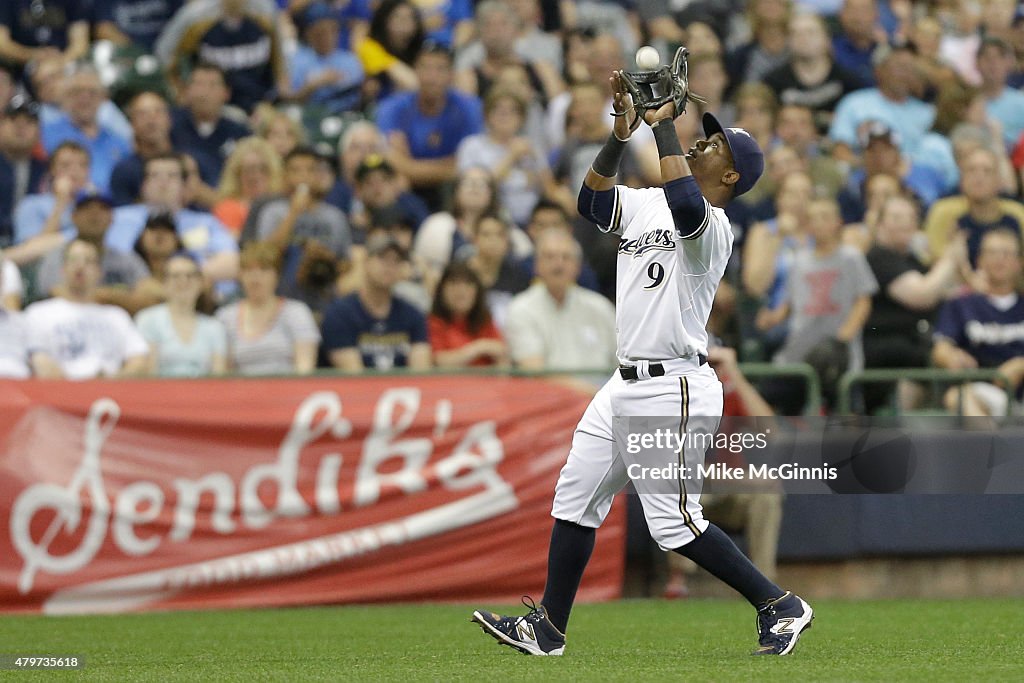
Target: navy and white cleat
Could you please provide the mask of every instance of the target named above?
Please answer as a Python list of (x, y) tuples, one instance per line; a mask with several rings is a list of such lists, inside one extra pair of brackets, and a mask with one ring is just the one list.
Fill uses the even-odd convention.
[[(805, 601), (787, 591), (785, 595), (767, 604), (758, 610), (757, 623), (760, 647), (751, 654), (758, 655), (787, 655), (792, 651), (802, 633), (811, 627), (813, 616), (813, 610)], [(794, 604), (784, 609), (776, 607), (792, 595), (795, 600)]]
[(525, 654), (540, 656), (561, 656), (565, 648), (565, 636), (551, 622), (543, 606), (537, 606), (532, 599), (524, 597), (523, 603), (530, 611), (524, 616), (502, 616), (489, 611), (478, 610), (473, 612), (471, 621), (479, 624), (484, 632), (492, 636), (501, 644), (508, 645)]

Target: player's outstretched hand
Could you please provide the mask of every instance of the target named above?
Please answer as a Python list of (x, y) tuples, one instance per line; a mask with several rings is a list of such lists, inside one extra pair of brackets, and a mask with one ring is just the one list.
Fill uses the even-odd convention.
[(617, 115), (614, 119), (613, 132), (619, 140), (624, 141), (628, 139), (632, 133), (631, 126), (637, 116), (632, 99), (622, 79), (621, 71), (614, 71), (609, 79), (613, 94), (613, 110)]
[(676, 110), (674, 102), (670, 101), (655, 110), (647, 110), (644, 114), (644, 119), (650, 126), (654, 126), (658, 121), (666, 119), (671, 120), (676, 117)]

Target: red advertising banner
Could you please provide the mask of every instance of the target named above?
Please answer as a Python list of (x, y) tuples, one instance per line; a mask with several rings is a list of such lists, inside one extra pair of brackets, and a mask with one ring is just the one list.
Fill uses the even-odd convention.
[[(589, 395), (556, 380), (483, 376), (192, 380), (97, 382), (0, 381), (0, 612), (91, 613), (145, 610), (420, 600), (506, 602), (542, 592), (553, 487)], [(610, 599), (619, 596), (624, 556), (624, 515), (620, 504), (604, 525), (580, 595), (581, 600)]]

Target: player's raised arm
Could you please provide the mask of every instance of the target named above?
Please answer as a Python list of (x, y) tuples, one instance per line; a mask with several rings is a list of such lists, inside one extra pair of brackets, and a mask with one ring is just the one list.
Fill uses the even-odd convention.
[(655, 110), (646, 112), (644, 118), (652, 128), (659, 150), (664, 192), (677, 229), (683, 239), (695, 239), (702, 234), (707, 225), (711, 207), (724, 208), (732, 200), (751, 189), (763, 173), (764, 165), (763, 153), (755, 139), (745, 130), (738, 128), (724, 128), (712, 113), (703, 114), (702, 123), (707, 139), (697, 141), (684, 155), (673, 123), (676, 113), (674, 103), (670, 102)]
[(645, 112), (644, 119), (652, 128), (659, 153), (664, 192), (678, 235), (684, 239), (697, 239), (706, 229), (710, 213), (710, 206), (688, 163), (675, 128), (676, 104), (671, 100), (659, 108)]
[(623, 83), (620, 71), (615, 71), (609, 79), (614, 93), (613, 104), (615, 119), (613, 130), (587, 173), (579, 194), (577, 207), (580, 215), (604, 229), (614, 232), (619, 228), (615, 215), (617, 206), (615, 186), (615, 180), (627, 142), (638, 121), (631, 99)]
[(763, 155), (756, 141), (744, 130), (737, 128), (724, 128), (712, 114), (705, 113), (702, 121), (707, 139), (699, 141), (684, 154), (674, 123), (677, 117), (685, 114), (687, 102), (707, 103), (704, 99), (690, 92), (687, 75), (685, 48), (679, 48), (671, 66), (662, 66), (657, 73), (658, 96), (651, 90), (638, 87), (638, 83), (650, 83), (649, 74), (627, 74), (624, 78), (637, 108), (643, 110), (643, 119), (651, 127), (658, 149), (664, 194), (679, 236), (684, 239), (696, 239), (704, 233), (710, 221), (711, 207), (723, 208), (733, 199), (751, 188), (763, 172)]

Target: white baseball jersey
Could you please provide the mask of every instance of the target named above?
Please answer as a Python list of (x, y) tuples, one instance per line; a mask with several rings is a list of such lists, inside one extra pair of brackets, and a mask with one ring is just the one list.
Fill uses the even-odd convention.
[[(616, 185), (610, 225), (602, 228), (623, 237), (618, 250), (616, 320), (619, 362), (673, 360), (707, 353), (706, 324), (732, 249), (733, 233), (724, 211), (705, 202), (706, 218), (701, 224), (676, 228), (662, 188), (632, 189)], [(631, 466), (659, 468), (681, 459), (688, 463), (703, 463), (704, 447), (684, 447), (681, 451), (646, 449), (636, 455), (622, 447), (624, 432), (634, 428), (630, 418), (649, 424), (654, 416), (668, 416), (673, 427), (692, 433), (715, 432), (723, 404), (722, 386), (711, 366), (694, 364), (691, 371), (629, 382), (617, 373), (598, 391), (576, 429), (567, 463), (560, 472), (551, 515), (588, 527), (599, 527), (608, 513), (614, 496), (630, 481)], [(682, 479), (633, 478), (651, 535), (664, 550), (675, 549), (690, 542), (707, 530), (708, 522), (703, 518), (699, 488), (687, 487)]]
[(704, 224), (681, 229), (687, 239), (683, 239), (675, 225), (662, 188), (633, 189), (616, 185), (611, 224), (607, 229), (623, 238), (618, 250), (616, 312), (617, 354), (620, 362), (670, 360), (708, 353), (706, 328), (716, 291), (731, 254), (733, 239), (732, 228), (724, 210), (710, 205), (705, 198), (706, 217)]

